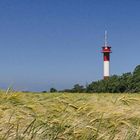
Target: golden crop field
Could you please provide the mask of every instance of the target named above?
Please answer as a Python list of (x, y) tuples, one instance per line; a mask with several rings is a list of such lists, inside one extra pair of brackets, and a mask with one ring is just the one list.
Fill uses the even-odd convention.
[(1, 91), (0, 96), (0, 140), (140, 140), (140, 94), (108, 94), (110, 93), (102, 94), (86, 94), (56, 93), (32, 93), (10, 92), (6, 93), (3, 91)]

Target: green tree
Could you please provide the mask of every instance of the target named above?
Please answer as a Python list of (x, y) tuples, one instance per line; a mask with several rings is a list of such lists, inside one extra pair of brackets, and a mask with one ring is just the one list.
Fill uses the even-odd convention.
[(53, 93), (58, 91), (54, 88), (50, 88), (50, 92)]
[(134, 70), (132, 79), (131, 84), (131, 91), (134, 92), (140, 92), (140, 65), (138, 65)]
[(77, 84), (75, 84), (72, 90), (72, 92), (74, 92), (81, 93), (85, 91), (84, 86)]
[(120, 77), (120, 92), (131, 92), (132, 79), (133, 77), (132, 78), (132, 73), (128, 72), (129, 73), (125, 73), (121, 76)]

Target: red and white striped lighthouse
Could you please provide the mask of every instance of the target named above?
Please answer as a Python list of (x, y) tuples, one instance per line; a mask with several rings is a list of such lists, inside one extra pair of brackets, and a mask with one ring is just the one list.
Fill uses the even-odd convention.
[(104, 63), (104, 79), (108, 79), (110, 75), (110, 60), (111, 46), (108, 45), (107, 38), (107, 31), (105, 31), (105, 43), (103, 47), (102, 48), (103, 57)]

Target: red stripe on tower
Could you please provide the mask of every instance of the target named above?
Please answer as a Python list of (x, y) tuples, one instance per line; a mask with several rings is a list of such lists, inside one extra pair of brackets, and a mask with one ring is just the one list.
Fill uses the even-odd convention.
[(112, 47), (108, 46), (107, 39), (107, 31), (105, 31), (105, 44), (102, 48), (103, 57), (104, 63), (104, 79), (107, 79), (110, 75), (110, 58), (111, 48)]
[(104, 58), (103, 56), (104, 60), (105, 61), (110, 61), (110, 54), (108, 53), (104, 53)]

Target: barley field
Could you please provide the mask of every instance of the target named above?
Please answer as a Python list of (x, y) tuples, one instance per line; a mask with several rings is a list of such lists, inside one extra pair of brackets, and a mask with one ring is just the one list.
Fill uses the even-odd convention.
[(80, 94), (62, 93), (33, 93), (11, 92), (7, 92), (1, 91), (0, 94), (0, 140), (140, 140), (140, 94), (108, 94), (110, 93), (102, 94), (88, 94), (84, 93)]

